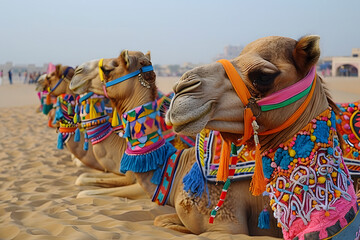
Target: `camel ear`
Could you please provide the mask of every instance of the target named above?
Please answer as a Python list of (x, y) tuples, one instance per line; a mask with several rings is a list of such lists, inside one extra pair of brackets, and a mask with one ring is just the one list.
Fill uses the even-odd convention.
[(296, 43), (296, 45), (293, 51), (293, 55), (296, 65), (298, 69), (299, 70), (303, 72), (308, 72), (311, 67), (316, 64), (320, 56), (320, 48), (319, 43), (320, 37), (316, 35), (311, 35), (303, 37)]
[(73, 79), (72, 78), (74, 75), (75, 70), (72, 68), (68, 71), (67, 77), (68, 75), (69, 79)]
[(61, 64), (57, 64), (55, 70), (56, 77), (57, 76), (61, 77), (59, 76), (61, 75), (60, 72), (62, 65)]
[(150, 61), (151, 61), (151, 55), (150, 57), (151, 53), (149, 50), (145, 55), (146, 58)]
[(129, 68), (130, 66), (130, 58), (129, 60), (128, 50), (123, 50), (120, 55), (121, 59), (124, 61), (126, 68)]

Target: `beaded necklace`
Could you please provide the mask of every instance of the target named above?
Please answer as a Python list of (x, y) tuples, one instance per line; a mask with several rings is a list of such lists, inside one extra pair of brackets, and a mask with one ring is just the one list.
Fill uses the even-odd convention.
[[(290, 227), (296, 228), (301, 232), (300, 224), (308, 225), (312, 221), (320, 221), (318, 218), (326, 217), (335, 214), (334, 216), (344, 216), (350, 208), (355, 207), (356, 203), (356, 198), (351, 181), (350, 175), (342, 157), (342, 153), (337, 139), (335, 121), (335, 114), (331, 109), (327, 109), (285, 143), (280, 144), (277, 148), (268, 150), (262, 154), (263, 171), (267, 182), (266, 190), (269, 194), (270, 198), (270, 205), (274, 212), (274, 217), (277, 218), (279, 226), (283, 228), (284, 237), (291, 239), (296, 236), (290, 236), (292, 231), (288, 233)], [(327, 233), (320, 232), (320, 236), (327, 235)], [(341, 211), (346, 211), (342, 215)], [(328, 220), (322, 219), (323, 222)]]

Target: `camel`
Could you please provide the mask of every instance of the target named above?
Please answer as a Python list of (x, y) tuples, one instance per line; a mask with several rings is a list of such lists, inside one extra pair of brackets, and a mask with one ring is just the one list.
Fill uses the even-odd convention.
[[(334, 113), (337, 109), (321, 79), (316, 73), (314, 66), (320, 57), (319, 37), (311, 35), (303, 37), (297, 41), (289, 38), (273, 36), (259, 39), (247, 45), (238, 57), (230, 61), (224, 60), (196, 68), (185, 73), (174, 87), (175, 95), (166, 116), (166, 124), (171, 124), (176, 132), (187, 134), (199, 133), (204, 128), (220, 131), (227, 140), (238, 144), (245, 142), (259, 151), (253, 179), (250, 190), (256, 194), (266, 191), (270, 198), (270, 205), (274, 211), (274, 216), (282, 230), (284, 239), (355, 239), (360, 226), (354, 188), (340, 150), (336, 131)], [(233, 206), (225, 200), (224, 207), (231, 209), (243, 206), (239, 204)], [(223, 176), (217, 175), (220, 179), (227, 176), (226, 170)], [(224, 158), (224, 169), (226, 169), (226, 158)], [(234, 188), (228, 191), (241, 191)], [(233, 215), (229, 211), (228, 218)]]
[[(230, 187), (229, 195), (226, 201), (226, 208), (221, 209), (214, 224), (209, 224), (208, 220), (211, 210), (208, 206), (210, 200), (212, 204), (217, 200), (223, 184), (207, 185), (209, 195), (204, 193), (200, 198), (190, 195), (184, 190), (183, 179), (190, 170), (195, 162), (195, 148), (184, 149), (181, 153), (163, 141), (157, 122), (158, 120), (155, 101), (157, 89), (155, 81), (155, 74), (151, 68), (150, 53), (144, 54), (140, 52), (123, 50), (118, 58), (104, 59), (102, 64), (97, 60), (87, 62), (78, 66), (69, 88), (79, 95), (90, 91), (99, 94), (106, 94), (112, 102), (119, 113), (123, 113), (122, 118), (124, 130), (124, 137), (127, 137), (128, 147), (121, 161), (121, 171), (125, 172), (129, 170), (135, 172), (135, 177), (149, 197), (153, 196), (153, 201), (175, 207), (176, 214), (157, 216), (153, 224), (178, 231), (198, 234), (209, 231), (216, 231), (230, 233), (243, 233), (253, 235), (281, 236), (281, 232), (277, 229), (274, 220), (270, 224), (270, 230), (257, 228), (258, 217), (265, 204), (263, 198), (253, 196), (247, 191), (250, 181), (248, 180), (233, 183)], [(167, 172), (173, 168), (168, 166), (176, 166), (176, 159), (178, 164), (175, 176), (171, 185), (158, 185), (159, 181), (164, 183), (168, 180), (157, 179), (161, 174), (162, 165), (166, 162)], [(131, 122), (135, 116), (143, 116), (148, 117), (135, 121)], [(99, 71), (104, 73), (103, 82), (99, 75)], [(163, 186), (167, 193), (167, 197), (162, 194)], [(143, 132), (149, 135), (142, 136)], [(249, 208), (255, 205), (259, 206)]]
[(42, 74), (38, 79), (36, 83), (36, 87), (35, 90), (38, 94), (39, 99), (40, 101), (40, 105), (37, 109), (37, 112), (43, 112), (43, 105), (46, 98), (47, 93), (48, 93), (46, 89), (45, 79), (47, 74)]
[[(123, 151), (124, 153), (126, 141), (114, 133), (112, 133), (95, 145), (88, 144), (88, 150), (84, 150), (83, 148), (85, 141), (84, 135), (80, 133), (80, 141), (76, 142), (74, 139), (74, 134), (71, 134), (65, 142), (66, 146), (72, 154), (88, 167), (105, 172), (106, 173), (85, 173), (79, 176), (75, 184), (78, 185), (90, 185), (103, 187), (112, 189), (86, 190), (79, 193), (78, 197), (101, 195), (116, 195), (116, 187), (135, 184), (135, 178), (130, 172), (124, 176), (123, 174), (119, 172), (119, 165)], [(55, 71), (47, 76), (46, 80), (47, 84), (51, 90), (50, 93), (54, 96), (58, 97), (58, 101), (68, 105), (64, 98), (71, 99), (72, 107), (70, 108), (75, 109), (74, 93), (69, 88), (69, 84), (75, 70), (66, 66), (57, 65)], [(144, 194), (142, 190), (137, 186), (133, 186), (132, 194), (127, 195), (128, 198), (143, 198)], [(75, 125), (72, 121), (70, 128), (73, 127), (72, 132), (75, 132)], [(69, 117), (72, 119), (74, 115), (72, 113)], [(117, 146), (117, 148), (112, 148), (113, 146)], [(68, 73), (64, 74), (66, 70)], [(59, 109), (61, 112), (62, 108)], [(64, 112), (63, 114), (68, 114)]]
[[(68, 66), (56, 65), (56, 70), (53, 72), (45, 76), (43, 85), (44, 89), (49, 89), (48, 94), (56, 98), (61, 95), (67, 94), (73, 97), (75, 96), (70, 90), (68, 86), (72, 77), (74, 73), (74, 70)], [(69, 139), (67, 139), (66, 144), (68, 150), (78, 159), (85, 165), (91, 168), (99, 170), (104, 171), (103, 167), (97, 162), (94, 156), (92, 151), (84, 151), (82, 147), (84, 142), (84, 138), (82, 137), (80, 138), (80, 142), (74, 142), (74, 136), (70, 135)], [(55, 109), (51, 114), (53, 115), (52, 119), (56, 118), (55, 117)], [(66, 76), (63, 75), (67, 68), (68, 70)]]

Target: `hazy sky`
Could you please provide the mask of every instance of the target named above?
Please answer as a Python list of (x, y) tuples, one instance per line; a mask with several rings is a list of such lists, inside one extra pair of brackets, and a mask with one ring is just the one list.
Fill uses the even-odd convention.
[(213, 57), (222, 52), (225, 45), (245, 45), (258, 38), (271, 35), (285, 36), (297, 39), (306, 34), (320, 34), (322, 56), (339, 56), (351, 54), (351, 48), (360, 48), (360, 0), (302, 0), (298, 1), (288, 0), (163, 0), (62, 0), (58, 1), (46, 0), (0, 0), (0, 65), (10, 60), (15, 64), (24, 64), (33, 63), (40, 65), (50, 62), (75, 66), (91, 59), (115, 57), (124, 49), (144, 51), (151, 50), (153, 64), (179, 64), (184, 62), (201, 63), (211, 62)]

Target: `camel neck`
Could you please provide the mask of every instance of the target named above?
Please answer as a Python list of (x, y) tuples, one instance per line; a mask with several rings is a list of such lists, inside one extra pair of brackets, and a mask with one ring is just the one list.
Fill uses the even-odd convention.
[(124, 130), (124, 136), (127, 140), (127, 148), (121, 162), (121, 172), (125, 173), (129, 170), (138, 173), (142, 173), (156, 170), (151, 180), (151, 182), (157, 185), (160, 181), (162, 165), (173, 153), (177, 152), (175, 148), (163, 138), (159, 122), (160, 118), (160, 114), (158, 110), (156, 101), (153, 102), (149, 102), (133, 109), (123, 114), (122, 119)]

